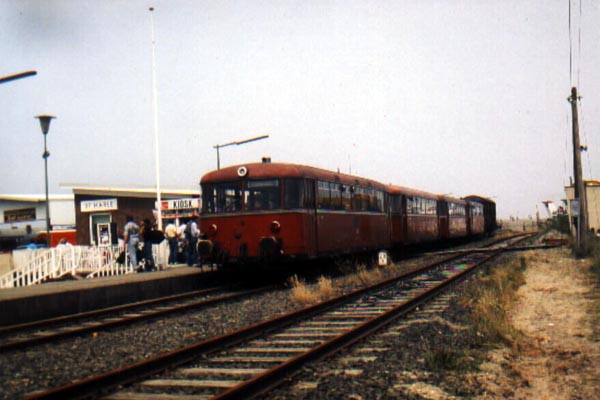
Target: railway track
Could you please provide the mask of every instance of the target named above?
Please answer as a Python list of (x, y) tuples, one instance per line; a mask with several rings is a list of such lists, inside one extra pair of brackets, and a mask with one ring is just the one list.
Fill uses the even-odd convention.
[(0, 328), (0, 352), (19, 349), (51, 342), (92, 332), (97, 332), (115, 327), (129, 325), (138, 322), (198, 308), (211, 306), (221, 303), (238, 300), (269, 290), (274, 290), (272, 286), (244, 290), (236, 290), (226, 287), (218, 287), (191, 292), (113, 307), (77, 314), (23, 324), (8, 326)]
[[(491, 253), (481, 252), (453, 255), (422, 268), (364, 289), (259, 323), (228, 334), (216, 337), (115, 370), (61, 387), (31, 395), (29, 399), (104, 397), (111, 400), (160, 399), (185, 399), (184, 394), (196, 399), (212, 398), (216, 399), (249, 398), (269, 390), (294, 374), (305, 364), (322, 358), (356, 342), (415, 309), (471, 274), (477, 267), (508, 249), (506, 245)], [(126, 389), (111, 393), (126, 384), (134, 384)], [(514, 245), (525, 238), (511, 239), (510, 245)]]

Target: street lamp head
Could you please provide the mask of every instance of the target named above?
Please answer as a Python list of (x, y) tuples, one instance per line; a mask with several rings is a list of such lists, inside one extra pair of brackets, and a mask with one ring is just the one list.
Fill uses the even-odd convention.
[(42, 132), (45, 136), (48, 133), (51, 120), (57, 117), (50, 115), (37, 115), (39, 116), (34, 117), (39, 119)]

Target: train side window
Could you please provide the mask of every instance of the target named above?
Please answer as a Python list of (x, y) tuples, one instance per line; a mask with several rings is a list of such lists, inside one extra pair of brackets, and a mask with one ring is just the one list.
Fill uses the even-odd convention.
[(340, 185), (342, 208), (343, 209), (347, 211), (352, 209), (352, 194), (351, 187), (347, 185)]
[(406, 200), (407, 198), (406, 204), (407, 202), (407, 214), (415, 214), (415, 205), (414, 198), (412, 197), (407, 197)]
[(342, 196), (339, 183), (331, 182), (330, 183), (330, 200), (331, 208), (335, 210), (339, 210), (342, 209)]
[(391, 195), (391, 212), (394, 213), (402, 213), (402, 195)]
[(329, 182), (323, 181), (318, 181), (318, 200), (317, 204), (319, 209), (328, 209), (331, 207), (330, 194), (330, 189)]
[(285, 179), (284, 198), (284, 208), (288, 209), (292, 209), (305, 208), (305, 193), (304, 180), (300, 179)]
[(385, 196), (384, 192), (380, 191), (376, 191), (375, 195), (376, 203), (376, 210), (380, 212), (383, 212), (385, 209)]
[(357, 211), (361, 211), (362, 209), (363, 189), (359, 187), (355, 187), (354, 190), (352, 198), (352, 210)]
[(315, 181), (311, 179), (312, 180), (307, 180), (306, 179), (305, 184), (306, 206), (311, 209), (315, 209)]

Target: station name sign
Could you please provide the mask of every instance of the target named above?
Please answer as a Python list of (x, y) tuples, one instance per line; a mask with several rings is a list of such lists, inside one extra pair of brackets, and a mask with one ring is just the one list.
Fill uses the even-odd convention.
[(183, 199), (179, 199), (164, 201), (161, 202), (161, 210), (174, 210), (195, 209), (199, 209), (199, 198), (185, 198)]
[(118, 209), (117, 202), (117, 198), (111, 199), (105, 199), (85, 201), (81, 201), (81, 212), (90, 212), (103, 211), (114, 210)]

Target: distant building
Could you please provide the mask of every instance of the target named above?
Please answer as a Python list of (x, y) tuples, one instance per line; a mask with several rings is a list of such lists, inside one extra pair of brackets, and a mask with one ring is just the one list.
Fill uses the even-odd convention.
[[(46, 204), (45, 195), (12, 195), (2, 194), (0, 198), (0, 249), (8, 250), (35, 239), (41, 232), (46, 230)], [(49, 202), (51, 230), (73, 229), (75, 225), (74, 195), (49, 195)]]
[(106, 245), (118, 243), (118, 238), (123, 236), (123, 230), (127, 216), (132, 216), (137, 223), (146, 218), (152, 221), (157, 221), (159, 207), (162, 214), (163, 222), (163, 227), (170, 222), (180, 223), (189, 218), (198, 218), (200, 208), (199, 187), (191, 188), (167, 188), (161, 189), (161, 203), (160, 208), (156, 203), (156, 189), (152, 187), (138, 187), (112, 186), (108, 187), (79, 185), (72, 187), (75, 205), (75, 216), (77, 232), (77, 243), (81, 245)]
[[(584, 181), (587, 202), (588, 216), (588, 222), (590, 230), (592, 230), (597, 233), (600, 228), (600, 181), (594, 180)], [(564, 200), (569, 218), (569, 222), (571, 229), (575, 228), (572, 226), (574, 219), (572, 207), (572, 202), (574, 199), (574, 189), (573, 185), (565, 187), (566, 200), (565, 198)]]

